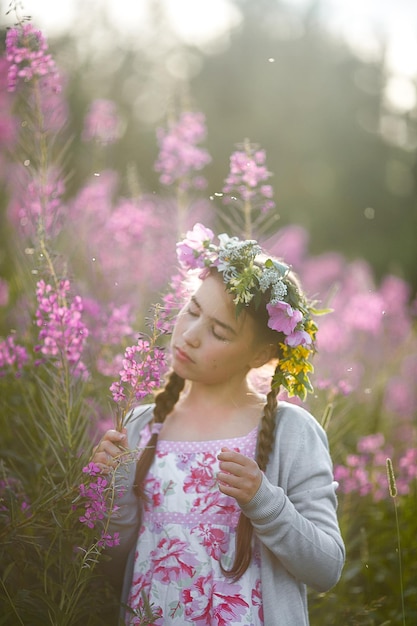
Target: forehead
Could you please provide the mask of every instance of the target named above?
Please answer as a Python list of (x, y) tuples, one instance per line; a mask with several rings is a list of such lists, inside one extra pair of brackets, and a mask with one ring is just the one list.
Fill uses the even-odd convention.
[(205, 315), (211, 317), (229, 325), (238, 333), (249, 323), (250, 319), (244, 311), (236, 317), (236, 308), (230, 293), (228, 293), (221, 277), (210, 275), (202, 281), (202, 283), (194, 294), (194, 298), (201, 307)]

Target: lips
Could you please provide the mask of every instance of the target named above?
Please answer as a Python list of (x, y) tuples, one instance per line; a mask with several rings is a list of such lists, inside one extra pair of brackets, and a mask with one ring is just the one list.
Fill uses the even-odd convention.
[(175, 353), (178, 360), (184, 362), (189, 362), (193, 363), (194, 362), (189, 355), (178, 347), (175, 348)]

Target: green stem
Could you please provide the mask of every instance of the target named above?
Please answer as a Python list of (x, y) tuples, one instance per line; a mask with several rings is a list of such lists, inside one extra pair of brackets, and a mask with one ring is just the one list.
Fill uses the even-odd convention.
[(24, 623), (20, 617), (14, 604), (9, 594), (6, 586), (2, 579), (0, 579), (2, 585), (10, 605), (17, 618), (19, 622), (23, 626), (24, 626)]
[(252, 230), (251, 209), (251, 205), (250, 201), (246, 199), (244, 203), (243, 209), (244, 213), (244, 238), (247, 239), (251, 239), (252, 237)]
[(399, 570), (400, 582), (400, 589), (402, 612), (402, 622), (404, 626), (406, 625), (405, 614), (404, 592), (403, 583), (402, 563), (401, 550), (401, 544), (399, 524), (397, 505), (397, 501), (396, 498), (393, 498), (394, 502), (396, 525), (397, 538), (398, 552)]

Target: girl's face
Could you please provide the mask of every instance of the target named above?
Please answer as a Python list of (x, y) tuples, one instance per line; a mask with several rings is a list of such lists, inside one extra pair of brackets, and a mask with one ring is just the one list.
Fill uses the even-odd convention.
[(231, 295), (227, 293), (222, 278), (210, 275), (202, 283), (189, 302), (181, 311), (176, 322), (171, 341), (173, 370), (180, 376), (191, 381), (210, 385), (242, 380), (251, 368), (261, 366), (265, 360), (261, 361), (262, 347), (256, 337), (254, 320), (243, 312), (236, 318), (234, 304)]

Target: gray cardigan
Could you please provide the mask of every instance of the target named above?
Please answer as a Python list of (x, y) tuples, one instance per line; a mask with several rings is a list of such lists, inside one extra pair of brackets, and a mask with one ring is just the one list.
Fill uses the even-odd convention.
[[(277, 415), (275, 442), (261, 486), (252, 500), (241, 508), (251, 521), (261, 546), (261, 571), (264, 626), (305, 626), (309, 625), (306, 585), (320, 592), (328, 590), (339, 581), (345, 557), (345, 551), (336, 516), (337, 500), (326, 434), (316, 420), (303, 408), (280, 400)], [(117, 471), (117, 483), (127, 488), (123, 497), (117, 500), (120, 510), (111, 517), (110, 533), (120, 532), (121, 545), (108, 550), (112, 575), (124, 576), (122, 602), (126, 602), (132, 580), (133, 564), (140, 518), (137, 498), (132, 491), (135, 469), (135, 461), (121, 465)], [(137, 447), (141, 430), (152, 418), (152, 404), (137, 408), (127, 428), (130, 449)]]

